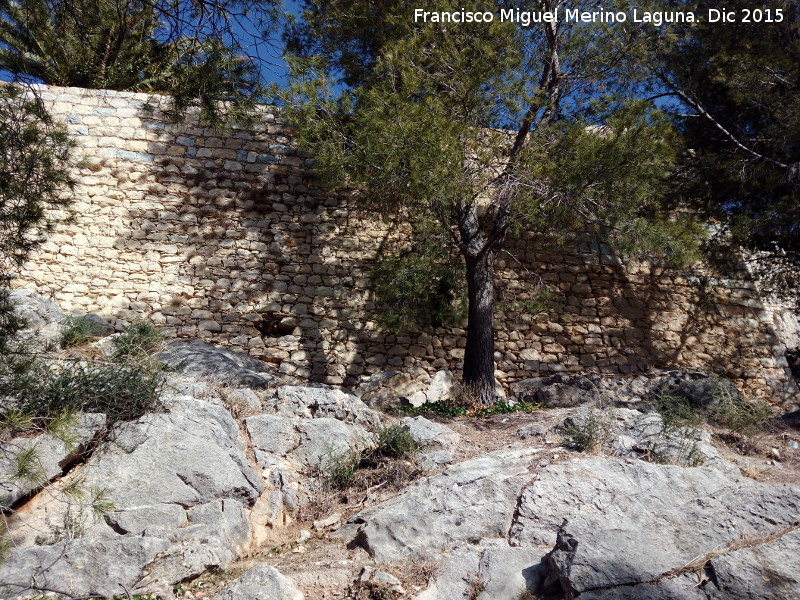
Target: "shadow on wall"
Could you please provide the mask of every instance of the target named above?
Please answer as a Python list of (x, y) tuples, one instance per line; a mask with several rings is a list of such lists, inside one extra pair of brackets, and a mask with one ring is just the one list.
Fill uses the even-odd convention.
[[(217, 344), (244, 350), (272, 365), (276, 371), (331, 384), (354, 385), (360, 378), (379, 371), (417, 368), (422, 377), (442, 368), (460, 369), (465, 339), (463, 328), (394, 335), (381, 330), (370, 316), (373, 306), (367, 277), (380, 250), (401, 247), (405, 229), (357, 209), (351, 197), (331, 195), (314, 186), (311, 161), (297, 152), (285, 123), (267, 107), (255, 125), (218, 132), (199, 125), (195, 114), (177, 127), (166, 123), (155, 98), (142, 94), (49, 88), (54, 113), (64, 118), (85, 153), (86, 165), (78, 171), (74, 224), (62, 226), (26, 268), (29, 277), (66, 307), (116, 317), (119, 325), (146, 316), (176, 336), (211, 339)], [(505, 383), (552, 372), (594, 371), (632, 373), (655, 367), (677, 365), (710, 368), (766, 390), (765, 379), (786, 377), (775, 365), (769, 332), (760, 319), (756, 294), (743, 283), (706, 305), (697, 301), (696, 287), (679, 274), (645, 265), (624, 266), (604, 245), (577, 242), (568, 250), (533, 248), (534, 236), (524, 233), (508, 247), (524, 266), (498, 259), (498, 287), (501, 294), (529, 297), (528, 269), (540, 275), (553, 294), (544, 320), (528, 313), (498, 314), (497, 377)]]

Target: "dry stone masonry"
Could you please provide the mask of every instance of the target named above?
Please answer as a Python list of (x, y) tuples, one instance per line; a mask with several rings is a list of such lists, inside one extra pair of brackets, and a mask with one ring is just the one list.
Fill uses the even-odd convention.
[[(327, 383), (352, 386), (373, 373), (395, 369), (409, 371), (425, 379), (441, 368), (457, 370), (463, 355), (465, 330), (456, 328), (395, 335), (379, 328), (371, 313), (374, 307), (368, 276), (380, 251), (401, 245), (403, 228), (382, 217), (359, 209), (351, 198), (330, 194), (315, 186), (309, 159), (298, 152), (290, 131), (276, 110), (265, 108), (254, 124), (218, 131), (202, 126), (193, 114), (181, 125), (170, 125), (163, 112), (165, 98), (143, 94), (42, 86), (41, 95), (74, 135), (82, 161), (74, 167), (77, 180), (71, 222), (60, 225), (20, 274), (17, 286), (33, 288), (74, 312), (98, 313), (119, 327), (137, 319), (148, 318), (173, 336), (199, 338), (246, 353), (268, 363), (274, 372)], [(592, 372), (629, 374), (673, 366), (702, 368), (733, 378), (740, 387), (758, 395), (789, 399), (793, 385), (769, 318), (752, 283), (680, 274), (653, 264), (625, 264), (602, 245), (577, 241), (565, 252), (535, 246), (533, 234), (522, 232), (498, 262), (500, 306), (497, 337), (497, 379), (503, 384), (557, 372)], [(551, 292), (546, 312), (535, 316), (523, 310), (533, 286), (529, 272), (539, 274)]]

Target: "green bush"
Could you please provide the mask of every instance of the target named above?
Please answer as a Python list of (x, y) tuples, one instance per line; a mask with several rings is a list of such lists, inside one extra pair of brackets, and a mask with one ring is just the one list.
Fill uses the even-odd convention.
[(372, 453), (379, 456), (390, 458), (405, 458), (414, 455), (418, 449), (418, 445), (412, 436), (407, 425), (393, 425), (381, 428), (377, 432), (377, 444)]
[(354, 480), (360, 465), (361, 457), (358, 453), (347, 452), (342, 454), (333, 454), (328, 457), (323, 466), (323, 477), (328, 487), (335, 490), (340, 490), (345, 489), (351, 486)]
[(62, 327), (61, 338), (61, 347), (66, 348), (81, 345), (94, 338), (95, 325), (90, 321), (84, 317), (68, 316)]
[(159, 350), (163, 342), (163, 336), (153, 324), (145, 321), (138, 321), (129, 326), (124, 333), (115, 338), (114, 341), (116, 350), (113, 356), (113, 360), (120, 360), (141, 359)]
[(593, 414), (589, 414), (584, 420), (568, 422), (561, 427), (559, 432), (562, 437), (562, 444), (571, 449), (581, 452), (593, 452), (602, 450), (608, 441), (610, 434), (610, 425), (604, 419)]
[(112, 365), (74, 360), (51, 367), (40, 362), (25, 370), (14, 372), (0, 379), (0, 396), (10, 399), (14, 411), (19, 414), (29, 415), (33, 422), (42, 425), (67, 411), (106, 413), (110, 424), (116, 421), (134, 419), (156, 408), (159, 394), (164, 382), (164, 375), (160, 368), (146, 364), (126, 365)]

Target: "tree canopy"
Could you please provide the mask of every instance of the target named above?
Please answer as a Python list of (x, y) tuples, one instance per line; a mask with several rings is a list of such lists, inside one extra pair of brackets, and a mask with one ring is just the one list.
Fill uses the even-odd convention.
[[(682, 194), (683, 200), (702, 210), (722, 224), (723, 240), (726, 244), (744, 247), (776, 259), (765, 262), (761, 274), (770, 278), (791, 275), (781, 266), (800, 265), (800, 83), (800, 15), (794, 2), (772, 1), (755, 7), (749, 2), (734, 0), (726, 3), (725, 8), (738, 14), (737, 21), (723, 25), (702, 21), (692, 26), (674, 27), (655, 36), (648, 47), (649, 63), (659, 85), (678, 102), (675, 121), (687, 148)], [(759, 18), (746, 19), (744, 9), (758, 9)], [(662, 4), (675, 8), (688, 3), (674, 0)]]
[[(683, 225), (660, 211), (659, 193), (674, 156), (670, 125), (657, 108), (630, 95), (634, 67), (611, 33), (607, 25), (573, 27), (563, 22), (535, 24), (526, 29), (508, 21), (462, 26), (428, 22), (411, 24), (411, 12), (405, 3), (305, 3), (304, 22), (296, 29), (290, 42), (303, 51), (295, 63), (294, 82), (288, 101), (303, 144), (312, 152), (323, 179), (334, 185), (342, 181), (359, 190), (366, 203), (403, 214), (416, 230), (430, 230), (436, 223), (463, 260), (467, 284), (468, 322), (463, 378), (481, 403), (491, 403), (494, 397), (493, 361), (494, 259), (510, 231), (533, 231), (539, 244), (578, 231), (617, 241), (620, 248), (675, 258), (689, 246)], [(543, 1), (542, 10), (583, 6), (580, 2)], [(376, 10), (382, 10), (382, 21), (398, 26), (380, 29), (377, 40), (373, 35)], [(467, 3), (462, 9), (498, 10), (505, 3)], [(452, 10), (447, 3), (436, 3), (425, 10)], [(351, 17), (363, 13), (373, 20)]]
[[(180, 114), (189, 106), (198, 105), (207, 119), (217, 121), (219, 101), (232, 102), (231, 113), (238, 108), (249, 109), (264, 96), (260, 70), (270, 50), (266, 47), (278, 19), (279, 0), (158, 0), (154, 2), (139, 0), (0, 0), (0, 68), (24, 80), (36, 80), (55, 85), (162, 93), (174, 97), (174, 114)], [(249, 35), (252, 43), (243, 42)]]

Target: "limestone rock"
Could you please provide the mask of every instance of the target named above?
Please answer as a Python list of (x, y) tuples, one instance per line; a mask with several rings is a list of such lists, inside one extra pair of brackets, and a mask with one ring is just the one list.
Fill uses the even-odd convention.
[(439, 370), (432, 377), (425, 394), (426, 398), (426, 402), (442, 402), (454, 398), (458, 389), (458, 385), (452, 373), (448, 370)]
[(300, 386), (282, 386), (277, 389), (272, 397), (264, 401), (263, 406), (264, 413), (275, 414), (290, 417), (313, 418), (332, 418), (348, 423), (354, 423), (371, 430), (380, 426), (381, 422), (380, 416), (357, 397), (338, 389), (325, 386), (306, 387)]
[[(119, 537), (111, 539), (76, 539), (51, 545), (39, 546), (11, 550), (0, 568), (0, 581), (7, 586), (23, 590), (33, 584), (64, 592), (69, 596), (94, 593), (111, 597), (125, 593), (120, 584), (126, 585), (131, 592), (147, 566), (151, 564), (160, 553), (168, 550), (170, 543), (166, 539), (147, 537)], [(29, 592), (22, 597), (41, 597), (41, 592)]]
[(589, 378), (582, 375), (568, 375), (559, 373), (548, 377), (527, 380), (511, 386), (519, 400), (527, 402), (536, 402), (541, 403), (551, 408), (566, 408), (596, 402), (600, 399), (600, 390), (597, 384)]
[(426, 400), (425, 393), (426, 387), (424, 383), (413, 377), (409, 372), (387, 371), (373, 374), (356, 388), (355, 392), (368, 406), (381, 409), (411, 403), (410, 398), (416, 398), (414, 405), (422, 405)]
[(90, 335), (97, 337), (105, 337), (113, 335), (115, 333), (115, 329), (113, 325), (98, 315), (94, 314), (88, 314), (81, 317), (90, 324)]
[(433, 580), (425, 590), (416, 596), (414, 600), (438, 600), (468, 598), (473, 597), (477, 600), (506, 599), (519, 599), (540, 580), (543, 567), (539, 563), (539, 557), (528, 548), (517, 548), (509, 546), (505, 539), (490, 539), (461, 547), (444, 557)]
[[(97, 434), (104, 427), (106, 420), (105, 415), (88, 413), (79, 415), (75, 426), (70, 430), (71, 436), (69, 444), (47, 433), (31, 438), (15, 438), (3, 443), (3, 454), (0, 460), (0, 505), (8, 507), (21, 498), (62, 473), (62, 471), (72, 463), (79, 460)], [(31, 450), (35, 453), (34, 457), (42, 477), (42, 481), (13, 481), (10, 475), (15, 460), (20, 454)]]
[(461, 436), (456, 432), (444, 425), (429, 420), (421, 416), (411, 418), (411, 417), (403, 418), (400, 423), (408, 428), (411, 436), (417, 442), (421, 449), (434, 451), (437, 450), (449, 450), (456, 446), (461, 440)]
[(268, 539), (270, 533), (264, 529), (287, 524), (300, 506), (308, 501), (317, 478), (339, 457), (352, 455), (358, 452), (368, 444), (372, 436), (358, 424), (351, 424), (331, 418), (310, 419), (275, 415), (255, 415), (244, 420), (245, 427), (250, 438), (253, 453), (267, 483), (266, 488), (251, 514), (251, 521), (256, 542), (263, 543)]
[(364, 428), (356, 424), (350, 424), (331, 418), (303, 419), (293, 418), (276, 415), (257, 415), (246, 419), (245, 423), (258, 464), (265, 469), (278, 465), (289, 466), (295, 470), (308, 476), (313, 475), (325, 461), (331, 457), (358, 451), (366, 445), (371, 436)]
[(19, 338), (32, 348), (38, 350), (43, 350), (53, 347), (58, 347), (60, 343), (62, 326), (67, 316), (56, 303), (28, 289), (17, 289), (9, 291), (9, 299), (14, 306), (15, 314), (25, 321), (25, 326), (19, 333)]
[(379, 562), (389, 562), (434, 556), (445, 548), (487, 538), (502, 538), (506, 536), (519, 491), (529, 478), (528, 470), (536, 454), (535, 450), (525, 449), (494, 452), (449, 467), (441, 474), (417, 481), (392, 499), (354, 515), (337, 533), (355, 546), (362, 547)]
[[(17, 543), (8, 561), (0, 566), (0, 581), (29, 580), (34, 577), (55, 587), (68, 581), (70, 594), (79, 595), (100, 590), (111, 595), (120, 593), (122, 583), (132, 591), (153, 592), (169, 588), (172, 584), (198, 575), (210, 567), (225, 568), (250, 541), (250, 527), (245, 509), (253, 505), (263, 489), (261, 481), (246, 459), (237, 425), (225, 408), (192, 397), (165, 395), (162, 402), (171, 412), (145, 415), (136, 421), (117, 425), (108, 442), (99, 447), (85, 463), (67, 476), (83, 478), (82, 488), (103, 490), (114, 508), (100, 520), (82, 519), (83, 538), (66, 542), (63, 561), (49, 546), (38, 546), (39, 533), (52, 524), (65, 521), (70, 506), (53, 499), (57, 494), (39, 494), (27, 504), (23, 515), (15, 515), (10, 522), (11, 536)], [(36, 575), (36, 570), (44, 565), (51, 567)]]
[(217, 600), (303, 600), (304, 596), (294, 583), (271, 566), (260, 564), (249, 570), (217, 594)]
[[(791, 486), (763, 484), (731, 473), (705, 467), (693, 468), (659, 465), (624, 459), (596, 457), (570, 460), (548, 466), (523, 490), (509, 538), (512, 545), (523, 547), (551, 547), (558, 533), (573, 540), (560, 559), (548, 561), (550, 581), (561, 582), (562, 591), (578, 594), (654, 582), (706, 553), (722, 552), (728, 546), (772, 536), (794, 526), (800, 503), (800, 490)], [(779, 552), (753, 569), (763, 576), (774, 568), (784, 570), (779, 564), (786, 556)], [(789, 548), (798, 549), (796, 541), (784, 536)]]
[(182, 373), (196, 378), (239, 387), (264, 388), (274, 385), (277, 381), (269, 372), (267, 365), (245, 354), (216, 347), (197, 339), (176, 339), (169, 343), (167, 349), (157, 355), (158, 359), (173, 367), (179, 368)]

